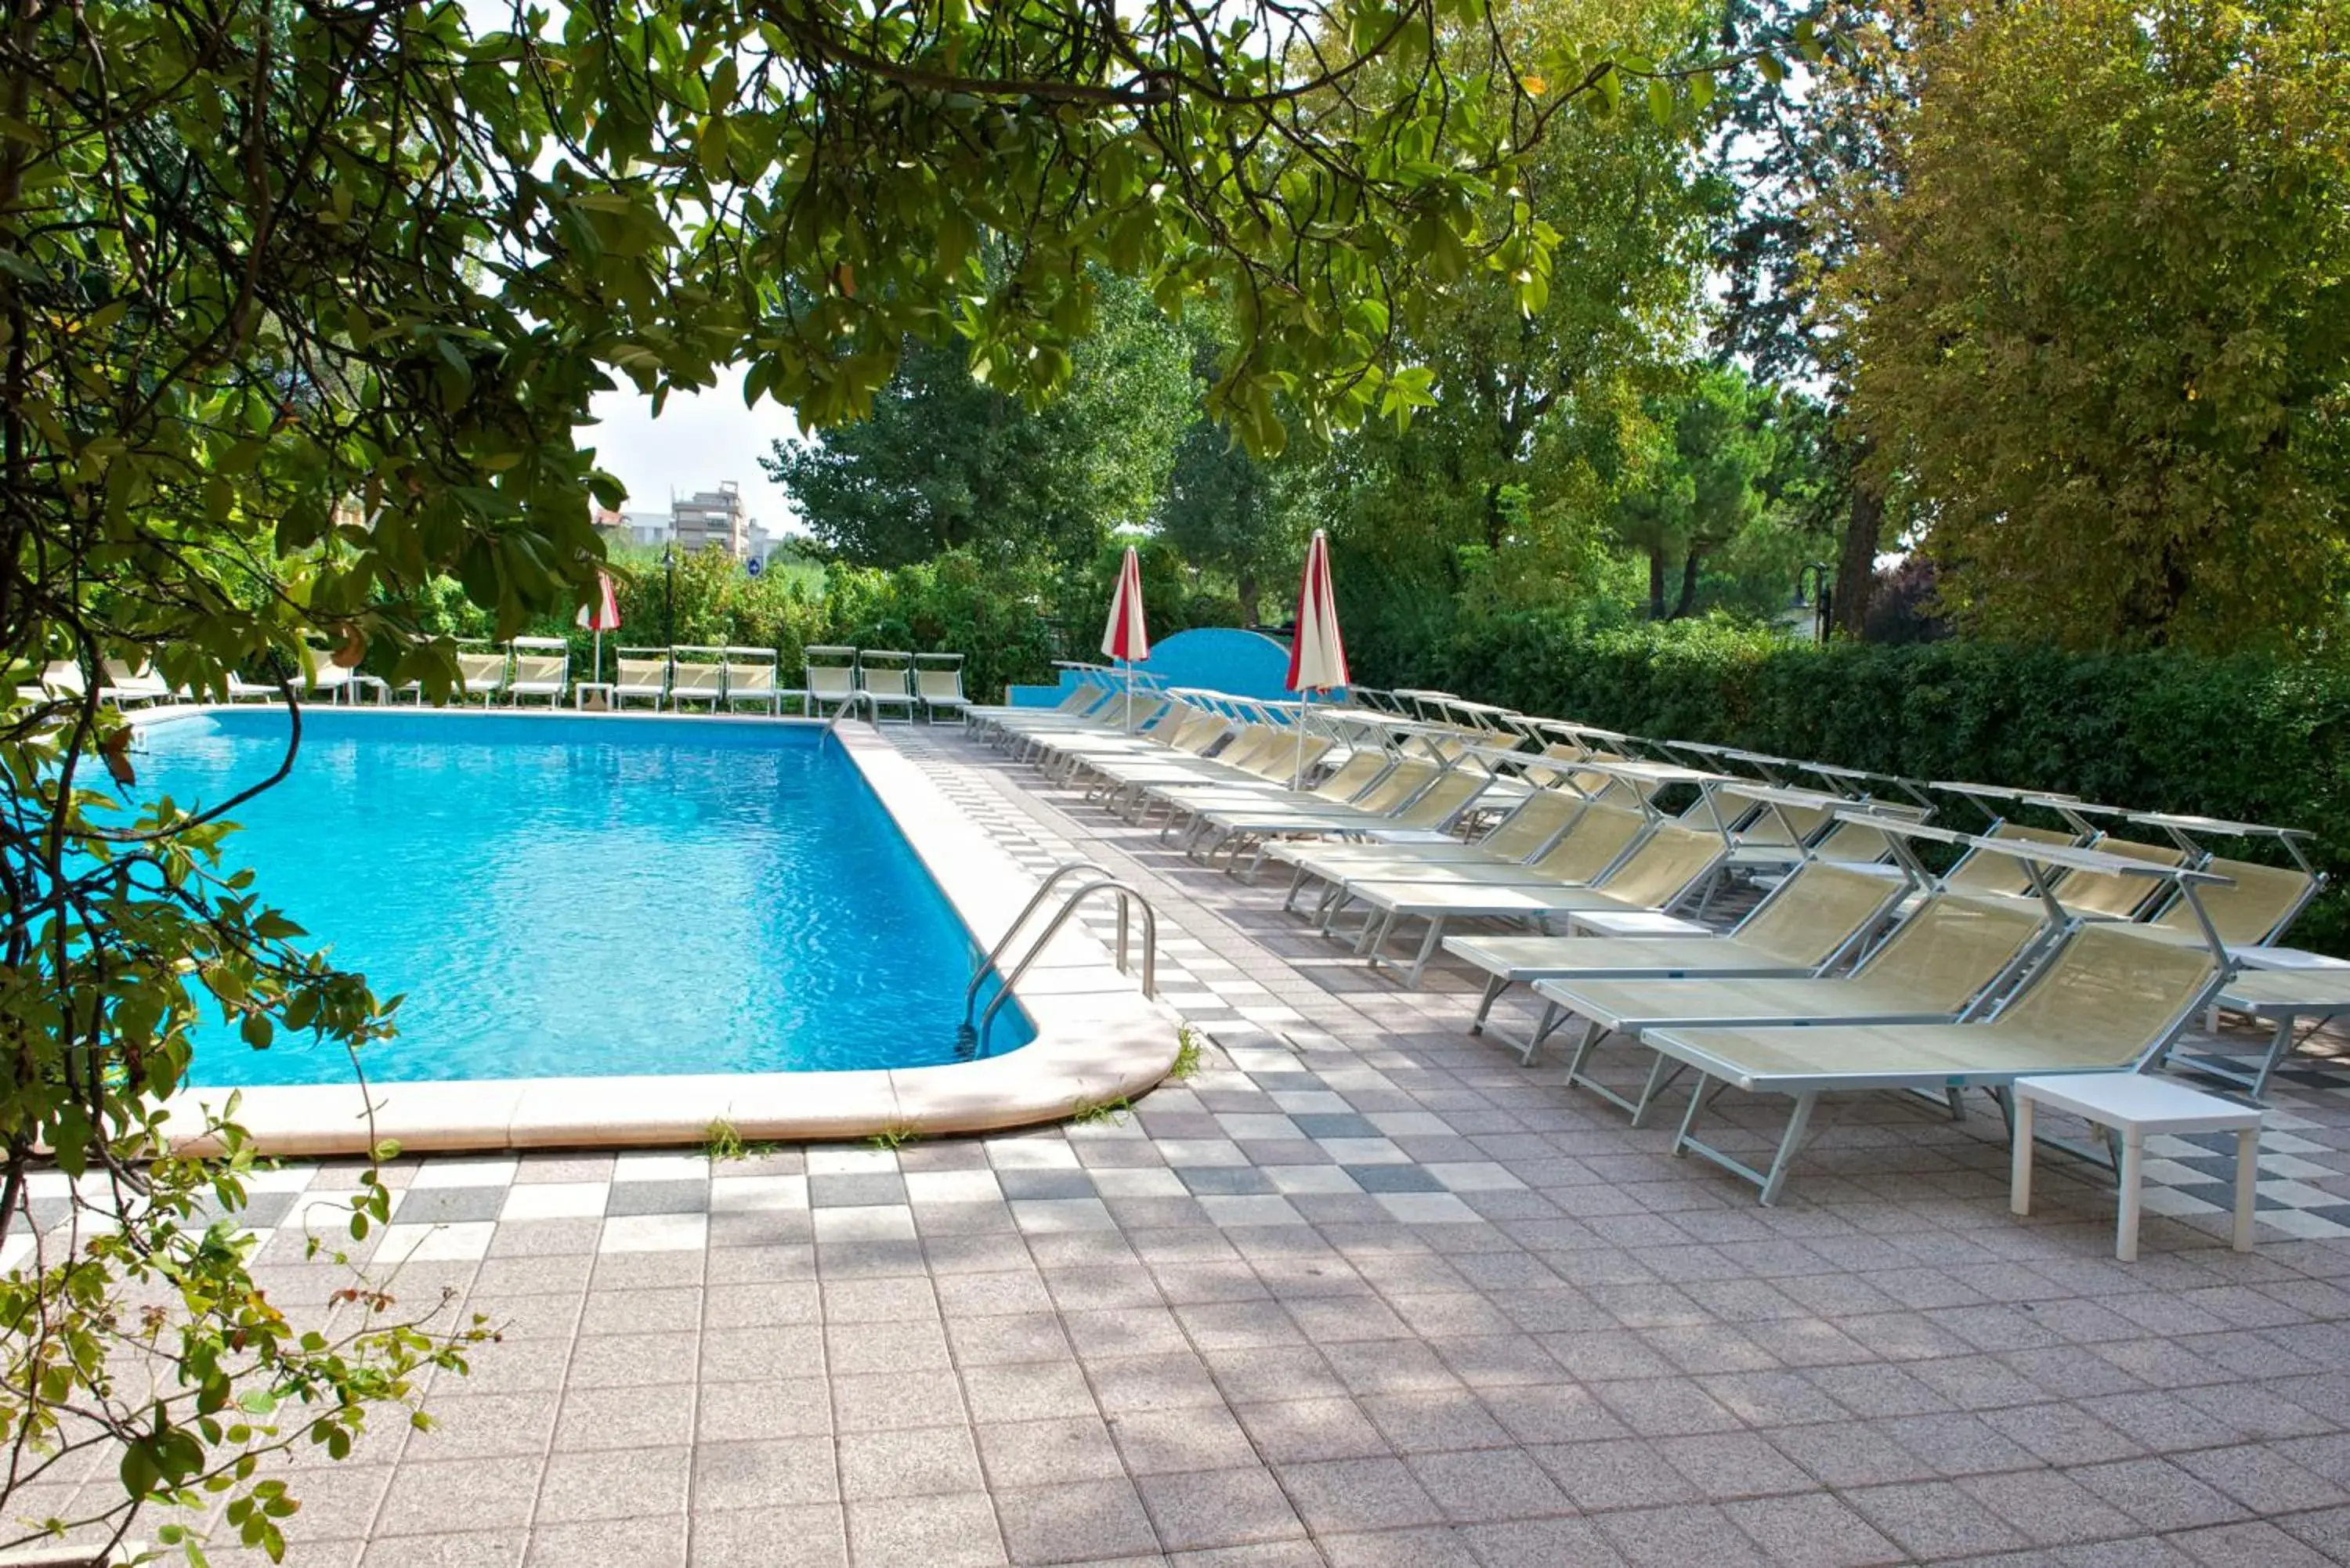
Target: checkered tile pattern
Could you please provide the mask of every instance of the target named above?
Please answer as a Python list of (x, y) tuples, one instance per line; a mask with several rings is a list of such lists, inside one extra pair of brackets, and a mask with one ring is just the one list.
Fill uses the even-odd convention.
[[(891, 727), (890, 734), (980, 826), (1037, 873), (1083, 855), (1147, 890), (1160, 916), (1164, 989), (1209, 1039), (1201, 1073), (1113, 1116), (1005, 1137), (769, 1150), (733, 1162), (664, 1153), (399, 1161), (394, 1223), (363, 1249), (409, 1303), (451, 1293), (505, 1333), (429, 1390), (436, 1429), (373, 1431), (351, 1464), (297, 1468), (296, 1568), (563, 1564), (666, 1568), (1083, 1563), (1233, 1568), (1570, 1564), (2296, 1564), (2350, 1560), (2350, 1102), (2314, 1053), (2282, 1075), (2264, 1154), (2261, 1250), (2225, 1248), (2225, 1161), (2193, 1139), (2159, 1147), (2140, 1263), (2113, 1262), (2111, 1186), (2086, 1165), (2044, 1159), (2033, 1220), (2010, 1218), (1997, 1122), (1887, 1096), (1833, 1117), (1778, 1209), (1708, 1166), (1665, 1158), (1668, 1139), (1463, 1029), (1474, 992), (1454, 969), (1408, 992), (1279, 911), (1279, 893), (1210, 871), (950, 732)], [(261, 1281), (289, 1311), (312, 1310), (341, 1275), (304, 1257), (356, 1169), (336, 1163), (270, 1172), (255, 1199)]]

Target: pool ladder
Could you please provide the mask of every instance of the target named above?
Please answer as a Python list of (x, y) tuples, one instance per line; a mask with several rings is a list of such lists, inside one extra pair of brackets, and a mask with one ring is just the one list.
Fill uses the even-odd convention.
[[(1141, 990), (1146, 998), (1155, 996), (1156, 920), (1152, 906), (1137, 889), (1090, 861), (1074, 860), (1061, 865), (1044, 881), (995, 945), (978, 961), (967, 989), (965, 1018), (959, 1030), (958, 1054), (979, 1054), (995, 1016), (1011, 996), (1014, 986), (1068, 919), (1089, 896), (1107, 892), (1117, 898), (1117, 964), (1121, 972), (1129, 972), (1130, 910), (1139, 907), (1142, 929)], [(1087, 873), (1093, 877), (1068, 894), (1047, 923), (1028, 944), (973, 1026), (972, 1019), (982, 986), (1019, 934), (1054, 889), (1067, 877)]]

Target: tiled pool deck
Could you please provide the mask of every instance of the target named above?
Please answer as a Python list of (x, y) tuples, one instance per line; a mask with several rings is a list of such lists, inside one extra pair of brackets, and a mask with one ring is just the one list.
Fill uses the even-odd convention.
[[(1214, 1039), (1202, 1072), (1113, 1121), (981, 1139), (800, 1149), (714, 1166), (696, 1155), (410, 1161), (388, 1249), (409, 1250), (398, 1289), (416, 1301), (448, 1284), (507, 1334), (431, 1392), (438, 1430), (372, 1434), (356, 1462), (310, 1469), (287, 1563), (305, 1568), (887, 1564), (1180, 1563), (1189, 1568), (1942, 1563), (2287, 1567), (2350, 1559), (2350, 1075), (2296, 1071), (2275, 1093), (2258, 1252), (2225, 1250), (2223, 1166), (2182, 1145), (2158, 1162), (2139, 1263), (2114, 1262), (2110, 1189), (2043, 1159), (2039, 1215), (2012, 1220), (1994, 1119), (1960, 1126), (1889, 1100), (1835, 1119), (1774, 1210), (1712, 1168), (1663, 1156), (1666, 1138), (1463, 1031), (1471, 996), (1458, 973), (1407, 994), (1278, 911), (1279, 891), (1206, 872), (957, 737), (892, 734), (985, 830), (1037, 869), (1080, 852), (1138, 881), (1159, 906), (1170, 999)], [(274, 1175), (255, 1218), (284, 1221), (263, 1252), (265, 1283), (290, 1307), (322, 1296), (328, 1275), (298, 1262), (302, 1195), (350, 1182), (331, 1165)]]

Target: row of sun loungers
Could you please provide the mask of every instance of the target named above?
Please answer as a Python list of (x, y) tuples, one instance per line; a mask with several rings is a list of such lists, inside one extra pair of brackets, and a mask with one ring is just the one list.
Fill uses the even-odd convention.
[[(2298, 832), (1971, 784), (1907, 780), (1698, 743), (1653, 742), (1428, 692), (1359, 693), (1349, 710), (1307, 710), (1189, 691), (1153, 691), (1130, 722), (1114, 684), (1082, 680), (1056, 710), (972, 709), (972, 730), (1211, 863), (1254, 876), (1267, 862), (1290, 873), (1286, 905), (1377, 964), (1399, 930), (1418, 928), (1406, 982), (1444, 951), (1486, 977), (1469, 1027), (1486, 1031), (1503, 995), (1529, 985), (1543, 1011), (1521, 1046), (1527, 1061), (1570, 1025), (1566, 1079), (1646, 1118), (1669, 1085), (1691, 1082), (1674, 1145), (1749, 1178), (1775, 1201), (1824, 1096), (1851, 1090), (1925, 1092), (1959, 1109), (1965, 1089), (1989, 1090), (2007, 1112), (2019, 1076), (2155, 1068), (2239, 967), (2272, 952), (2319, 886)], [(1745, 1158), (1703, 1136), (1705, 1113), (1730, 1089), (1784, 1101), (1786, 1120), (1768, 1160)], [(1695, 917), (1733, 878), (1768, 889), (1752, 911), (1723, 933)], [(1610, 1044), (1647, 1057), (1646, 1084), (1620, 1093), (1594, 1071)], [(2229, 839), (2266, 843), (2287, 865), (2220, 857), (2209, 845)], [(2010, 820), (2028, 809), (2061, 828)]]
[[(873, 718), (959, 717), (969, 705), (961, 682), (963, 656), (823, 646), (807, 648), (803, 686), (783, 686), (774, 649), (733, 646), (619, 649), (614, 680), (597, 683), (616, 710), (636, 703), (681, 712), (697, 705), (714, 711), (762, 707), (778, 715), (788, 700), (805, 715), (829, 717), (861, 705)], [(567, 644), (562, 639), (522, 637), (504, 645), (460, 643), (454, 696), (460, 702), (521, 704), (541, 699), (551, 708), (576, 697)], [(150, 669), (107, 659), (99, 698), (118, 707), (198, 701), (267, 701), (284, 696), (284, 688), (275, 682), (253, 682), (232, 671), (221, 691), (176, 691)], [(297, 692), (331, 702), (356, 701), (369, 692), (380, 702), (404, 696), (423, 701), (418, 681), (392, 687), (379, 678), (341, 667), (319, 648), (295, 687)], [(79, 666), (62, 660), (48, 667), (31, 696), (79, 693), (85, 687)]]

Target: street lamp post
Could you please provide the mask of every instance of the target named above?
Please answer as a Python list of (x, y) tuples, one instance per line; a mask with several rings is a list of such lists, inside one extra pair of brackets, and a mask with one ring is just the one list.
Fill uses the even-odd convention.
[(664, 605), (664, 638), (666, 646), (674, 646), (674, 544), (665, 544), (662, 555), (665, 587)]

